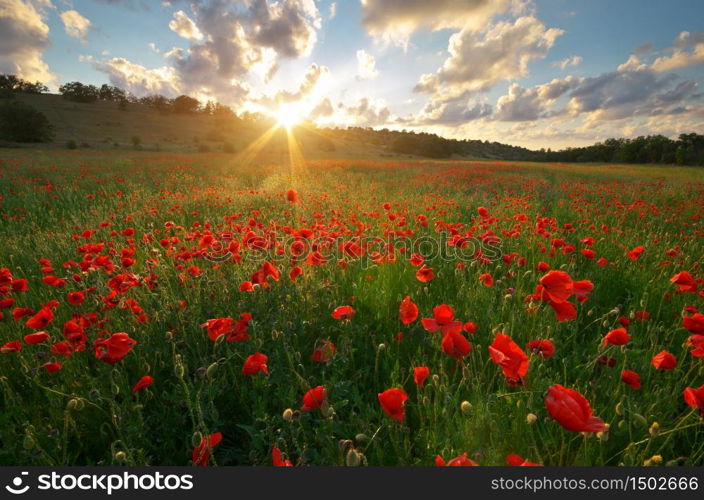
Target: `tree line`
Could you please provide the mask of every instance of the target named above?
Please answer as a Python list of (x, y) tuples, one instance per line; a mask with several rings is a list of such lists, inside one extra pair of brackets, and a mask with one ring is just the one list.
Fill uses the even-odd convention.
[[(557, 151), (549, 149), (535, 150), (496, 142), (466, 139), (462, 140), (444, 138), (435, 134), (403, 130), (375, 129), (368, 127), (351, 127), (331, 130), (335, 137), (390, 148), (393, 152), (435, 158), (448, 158), (454, 156), (484, 159), (550, 162), (579, 162), (699, 165), (704, 165), (704, 136), (696, 133), (681, 134), (676, 140), (662, 135), (641, 136), (634, 138), (609, 139), (589, 146), (568, 148)], [(59, 92), (64, 98), (73, 102), (92, 103), (98, 101), (115, 102), (120, 109), (127, 110), (130, 105), (141, 105), (165, 113), (193, 114), (200, 113), (213, 116), (245, 121), (259, 125), (267, 120), (262, 115), (246, 113), (238, 114), (229, 107), (215, 101), (209, 101), (204, 104), (192, 97), (185, 95), (172, 98), (157, 94), (138, 97), (116, 86), (105, 84), (99, 86), (73, 81), (59, 86)], [(2, 138), (22, 142), (51, 140), (51, 125), (43, 114), (23, 103), (8, 103), (0, 108), (0, 132)], [(14, 75), (0, 74), (0, 97), (11, 97), (16, 92), (33, 93), (47, 93), (49, 89), (40, 82), (28, 82)]]

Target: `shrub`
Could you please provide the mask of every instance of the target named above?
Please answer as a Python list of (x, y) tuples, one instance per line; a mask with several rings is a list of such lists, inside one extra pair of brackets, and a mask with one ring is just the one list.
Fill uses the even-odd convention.
[(45, 115), (31, 106), (20, 101), (13, 100), (4, 104), (0, 109), (0, 137), (7, 140), (18, 142), (45, 142), (51, 140), (53, 133), (51, 124)]
[(72, 150), (77, 149), (78, 146), (76, 141), (72, 139), (70, 140), (68, 140), (65, 144), (66, 148)]

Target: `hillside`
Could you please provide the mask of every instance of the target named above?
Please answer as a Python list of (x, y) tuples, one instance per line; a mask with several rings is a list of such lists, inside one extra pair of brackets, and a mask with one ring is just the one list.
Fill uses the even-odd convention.
[[(103, 150), (124, 149), (135, 149), (133, 138), (138, 138), (139, 149), (155, 151), (188, 152), (241, 152), (265, 133), (272, 124), (240, 119), (236, 117), (218, 117), (201, 113), (183, 114), (159, 111), (139, 103), (128, 103), (123, 111), (116, 102), (100, 101), (89, 103), (74, 102), (53, 94), (35, 94), (16, 92), (13, 99), (27, 103), (46, 115), (53, 127), (54, 135), (51, 141), (46, 143), (3, 144), (7, 146), (19, 146), (24, 148), (65, 149), (70, 141), (74, 141), (77, 147)], [(351, 137), (333, 137), (335, 131), (313, 130), (296, 126), (295, 137), (304, 156), (357, 157), (377, 156), (386, 154), (388, 148), (377, 144), (363, 144)], [(274, 134), (267, 144), (267, 152), (274, 154), (288, 154), (286, 133), (283, 129)], [(329, 151), (329, 140), (333, 141), (334, 151)]]

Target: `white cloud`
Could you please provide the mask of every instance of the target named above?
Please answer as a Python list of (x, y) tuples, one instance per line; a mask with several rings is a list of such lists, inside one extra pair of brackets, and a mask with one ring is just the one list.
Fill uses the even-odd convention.
[(91, 25), (90, 21), (75, 10), (69, 10), (60, 14), (60, 17), (64, 25), (65, 30), (68, 35), (78, 39), (84, 43), (88, 43), (88, 32)]
[(494, 16), (523, 3), (507, 0), (361, 0), (363, 23), (369, 33), (376, 38), (384, 41), (406, 46), (409, 38), (413, 32), (422, 27), (434, 30), (449, 28), (477, 29), (483, 26)]
[(328, 19), (331, 20), (335, 18), (337, 13), (337, 4), (336, 2), (332, 2), (329, 6), (328, 15)]
[(667, 56), (658, 57), (652, 64), (652, 68), (656, 71), (661, 72), (668, 71), (684, 67), (702, 64), (704, 63), (704, 33), (692, 33), (685, 31), (679, 34), (674, 47), (670, 48), (671, 54)]
[(377, 77), (379, 73), (375, 66), (376, 64), (375, 58), (364, 50), (361, 49), (356, 51), (357, 65), (357, 79), (364, 80), (373, 79)]
[(111, 84), (122, 88), (139, 96), (150, 94), (159, 94), (169, 97), (176, 97), (180, 92), (180, 81), (173, 68), (165, 67), (154, 69), (148, 69), (143, 66), (131, 62), (123, 58), (113, 58), (106, 61), (94, 62), (95, 68), (106, 73), (109, 77)]
[(51, 72), (49, 66), (43, 61), (43, 52), (50, 46), (49, 35), (49, 28), (44, 21), (46, 9), (54, 7), (49, 0), (0, 0), (0, 61), (0, 72), (13, 74), (30, 81), (40, 81), (51, 86), (56, 83), (56, 75)]
[(551, 66), (558, 67), (564, 71), (567, 67), (574, 66), (578, 66), (583, 60), (581, 56), (576, 56), (576, 55), (564, 59), (560, 61), (553, 62)]
[(186, 13), (180, 10), (173, 13), (173, 18), (169, 23), (169, 28), (181, 37), (187, 40), (202, 40), (203, 35), (198, 28), (195, 23)]
[(422, 75), (414, 90), (420, 92), (442, 94), (444, 98), (457, 96), (467, 92), (486, 91), (502, 80), (516, 79), (525, 76), (528, 71), (528, 63), (535, 59), (543, 58), (563, 31), (556, 28), (546, 28), (536, 17), (521, 17), (512, 22), (501, 22), (491, 26), (484, 34), (464, 29), (450, 37), (448, 51), (450, 55), (436, 73)]

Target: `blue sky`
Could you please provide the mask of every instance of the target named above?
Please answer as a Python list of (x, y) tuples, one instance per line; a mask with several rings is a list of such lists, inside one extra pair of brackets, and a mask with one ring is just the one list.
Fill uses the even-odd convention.
[(8, 43), (0, 43), (0, 71), (18, 73), (27, 78), (47, 81), (54, 88), (66, 81), (77, 80), (92, 84), (112, 83), (139, 95), (157, 92), (172, 96), (185, 93), (230, 104), (234, 109), (299, 115), (325, 125), (351, 125), (428, 130), (447, 136), (500, 141), (532, 147), (558, 147), (590, 143), (607, 137), (659, 133), (667, 135), (704, 130), (704, 2), (692, 0), (655, 1), (481, 0), (336, 0), (225, 1), (209, 0), (159, 2), (148, 0), (0, 0), (0, 29)]

